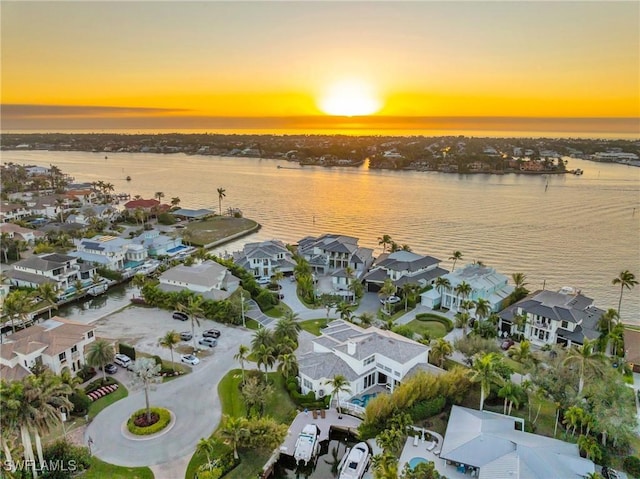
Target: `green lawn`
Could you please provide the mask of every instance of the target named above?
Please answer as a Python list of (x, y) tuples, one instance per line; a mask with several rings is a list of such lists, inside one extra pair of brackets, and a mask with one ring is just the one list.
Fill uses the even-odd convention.
[(525, 373), (523, 364), (514, 360), (507, 356), (504, 356), (503, 360), (505, 364), (506, 364), (516, 373), (523, 374)]
[(222, 216), (215, 216), (215, 217), (202, 221), (189, 222), (184, 231), (188, 232), (188, 240), (185, 242), (198, 246), (203, 246), (216, 241), (221, 240), (230, 236), (255, 227), (258, 225), (255, 221), (245, 218), (237, 218)]
[(428, 333), (432, 339), (437, 338), (444, 337), (447, 333), (446, 327), (442, 323), (435, 321), (423, 321), (415, 319), (406, 324), (415, 333), (420, 334)]
[(110, 405), (123, 398), (128, 396), (128, 391), (122, 384), (114, 380), (119, 385), (118, 389), (112, 393), (105, 396), (91, 403), (89, 407), (88, 414), (90, 419), (93, 419), (97, 414)]
[(279, 304), (272, 308), (266, 311), (263, 311), (265, 315), (275, 318), (280, 318), (284, 316), (288, 312), (292, 311), (290, 307), (281, 301)]
[[(238, 417), (246, 415), (246, 409), (238, 387), (242, 379), (242, 369), (235, 369), (226, 374), (220, 382), (218, 388), (222, 414)], [(297, 409), (286, 391), (284, 379), (280, 373), (269, 373), (269, 379), (273, 382), (274, 394), (267, 402), (265, 408), (265, 416), (269, 416), (282, 423), (290, 423)], [(243, 479), (256, 477), (272, 453), (253, 450), (239, 450), (241, 463), (228, 474), (223, 477), (227, 479)], [(192, 479), (199, 466), (205, 462), (206, 458), (204, 454), (194, 454), (189, 464), (185, 478)]]
[(103, 462), (94, 456), (93, 455), (90, 467), (91, 468), (76, 477), (83, 479), (101, 479), (105, 478), (114, 479), (153, 479), (154, 476), (151, 470), (147, 467), (125, 467), (113, 465)]
[(248, 317), (245, 321), (245, 322), (247, 329), (254, 330), (260, 329), (260, 327), (262, 327), (260, 323), (252, 319), (248, 319)]
[(327, 318), (322, 318), (318, 319), (315, 319), (298, 322), (302, 329), (308, 332), (317, 336), (320, 336), (321, 332), (321, 329), (325, 328), (328, 322)]

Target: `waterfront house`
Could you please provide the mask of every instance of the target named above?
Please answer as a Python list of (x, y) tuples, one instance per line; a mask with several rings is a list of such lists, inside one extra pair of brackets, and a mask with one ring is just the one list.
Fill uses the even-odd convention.
[(121, 271), (125, 269), (128, 262), (132, 262), (136, 263), (144, 261), (147, 257), (146, 250), (142, 246), (134, 244), (130, 240), (108, 235), (98, 235), (91, 238), (85, 238), (78, 240), (73, 240), (78, 250), (69, 254), (88, 262), (93, 263), (114, 271)]
[(381, 255), (376, 261), (373, 267), (363, 278), (368, 291), (378, 292), (387, 279), (390, 279), (396, 288), (401, 288), (405, 284), (415, 284), (423, 287), (430, 284), (433, 284), (436, 278), (448, 273), (448, 271), (439, 267), (440, 260), (430, 256), (424, 256), (408, 251), (399, 251)]
[(298, 242), (297, 253), (306, 259), (314, 271), (321, 274), (329, 274), (348, 267), (352, 269), (356, 278), (361, 278), (369, 268), (373, 262), (373, 250), (369, 248), (358, 247), (358, 238), (341, 235), (331, 234), (326, 234), (319, 237), (305, 237)]
[(16, 203), (5, 201), (0, 202), (0, 221), (5, 222), (19, 220), (26, 217), (31, 215), (32, 213), (28, 207), (20, 203)]
[(96, 273), (96, 267), (87, 263), (78, 263), (78, 258), (73, 256), (54, 253), (36, 256), (21, 260), (13, 264), (13, 268), (7, 272), (11, 285), (19, 287), (37, 288), (41, 284), (52, 283), (61, 293), (75, 291), (75, 282), (80, 280), (85, 286), (90, 283), (92, 278)]
[(190, 209), (178, 209), (171, 212), (174, 217), (184, 220), (188, 220), (203, 219), (214, 214), (214, 210), (204, 209), (196, 209), (198, 210)]
[(517, 477), (532, 479), (543, 479), (554, 478), (577, 479), (586, 477), (595, 472), (595, 466), (592, 461), (581, 457), (577, 444), (565, 442), (560, 440), (523, 431), (525, 422), (521, 419), (485, 411), (480, 411), (453, 405), (451, 411), (439, 457), (445, 460), (448, 468), (482, 479)]
[(111, 205), (87, 205), (82, 208), (78, 214), (71, 214), (66, 218), (65, 222), (70, 223), (75, 223), (87, 226), (91, 224), (92, 217), (101, 221), (110, 222), (114, 220), (118, 213)]
[(45, 234), (40, 231), (28, 228), (25, 228), (15, 224), (11, 223), (2, 223), (0, 226), (0, 233), (7, 234), (7, 238), (23, 241), (30, 245), (34, 244), (36, 239), (44, 238)]
[[(597, 324), (604, 311), (594, 306), (594, 301), (571, 288), (566, 287), (557, 292), (544, 290), (537, 291), (500, 312), (499, 331), (504, 335), (520, 334), (533, 344), (540, 346), (547, 344), (560, 344), (568, 346), (575, 344), (582, 345), (585, 337), (591, 340), (598, 338), (600, 333), (597, 328)], [(526, 316), (526, 320), (521, 326), (516, 325), (518, 315)]]
[(181, 236), (175, 236), (175, 237), (162, 234), (157, 230), (148, 230), (150, 231), (145, 231), (133, 240), (134, 245), (140, 245), (146, 250), (146, 254), (151, 257), (166, 256), (174, 256), (190, 248), (183, 245)]
[(270, 240), (257, 243), (249, 243), (244, 246), (242, 251), (233, 252), (233, 262), (246, 270), (252, 272), (255, 277), (271, 277), (278, 271), (287, 274), (293, 273), (296, 264), (292, 254), (280, 240)]
[(159, 287), (162, 291), (169, 292), (174, 291), (189, 290), (199, 294), (206, 299), (219, 300), (228, 298), (239, 286), (240, 280), (231, 274), (225, 267), (214, 261), (207, 260), (207, 261), (189, 266), (185, 265), (178, 265), (162, 273), (159, 279), (160, 281)]
[(347, 399), (381, 385), (391, 392), (405, 378), (419, 370), (425, 370), (436, 373), (443, 372), (438, 368), (428, 364), (429, 347), (392, 332), (374, 327), (365, 329), (343, 320), (334, 320), (328, 324), (319, 337), (313, 339), (313, 350), (298, 356), (300, 388), (303, 394), (312, 392), (319, 398), (331, 393), (330, 387), (325, 384), (336, 375), (344, 375), (349, 382), (350, 392), (344, 394)]
[(56, 220), (60, 220), (60, 216), (74, 207), (80, 207), (81, 203), (68, 196), (61, 194), (52, 194), (54, 195), (38, 196), (26, 200), (26, 204), (30, 211), (30, 214), (45, 217)]
[(95, 340), (95, 326), (77, 323), (58, 316), (54, 317), (5, 337), (0, 352), (0, 377), (5, 380), (18, 380), (30, 374), (30, 369), (37, 365), (47, 366), (53, 373), (60, 374), (65, 367), (73, 374), (80, 370), (85, 361), (86, 347)]
[(65, 196), (73, 202), (78, 202), (83, 205), (93, 204), (97, 199), (97, 193), (91, 189), (72, 189), (66, 191)]
[[(478, 264), (470, 264), (442, 276), (449, 281), (450, 287), (445, 288), (441, 291), (435, 288), (426, 292), (421, 295), (421, 304), (431, 308), (442, 307), (454, 311), (459, 311), (461, 301), (466, 300), (476, 301), (481, 298), (488, 301), (492, 312), (500, 311), (503, 307), (504, 301), (513, 291), (514, 287), (508, 284), (508, 278), (504, 275), (499, 273), (493, 268)], [(456, 288), (463, 282), (471, 286), (471, 293), (464, 298), (456, 292)]]

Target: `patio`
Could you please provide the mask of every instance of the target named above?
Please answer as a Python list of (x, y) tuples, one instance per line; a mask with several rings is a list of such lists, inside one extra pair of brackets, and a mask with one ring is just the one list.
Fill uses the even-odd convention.
[[(435, 468), (441, 475), (445, 476), (449, 479), (468, 479), (475, 476), (469, 471), (465, 473), (454, 464), (447, 464), (447, 461), (439, 457), (438, 455), (442, 446), (442, 437), (438, 434), (431, 431), (426, 431), (423, 437), (421, 428), (414, 428), (416, 431), (415, 435), (410, 435), (407, 439), (399, 459), (399, 471), (402, 471), (406, 464), (424, 462), (415, 459), (421, 459), (435, 463)], [(434, 441), (427, 438), (428, 433), (432, 435), (437, 439)]]

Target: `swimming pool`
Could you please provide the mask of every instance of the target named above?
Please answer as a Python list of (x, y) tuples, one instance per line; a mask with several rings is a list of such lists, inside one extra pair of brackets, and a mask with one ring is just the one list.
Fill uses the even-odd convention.
[(177, 246), (167, 250), (168, 255), (169, 254), (172, 254), (188, 249), (188, 247), (184, 245), (179, 245)]
[(426, 459), (421, 457), (415, 457), (408, 461), (408, 463), (409, 465), (412, 470), (415, 469), (416, 466), (421, 463), (426, 463), (430, 462)]
[(369, 401), (373, 398), (377, 396), (377, 393), (373, 393), (369, 394), (365, 394), (360, 398), (355, 399), (351, 399), (350, 402), (357, 405), (362, 407), (366, 407)]

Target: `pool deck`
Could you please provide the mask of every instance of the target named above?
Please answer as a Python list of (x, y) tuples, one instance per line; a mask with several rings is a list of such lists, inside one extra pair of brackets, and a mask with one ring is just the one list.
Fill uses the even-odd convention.
[(423, 458), (435, 464), (435, 468), (441, 475), (445, 476), (449, 479), (469, 479), (472, 477), (470, 473), (465, 474), (458, 471), (454, 465), (447, 465), (445, 460), (440, 458), (434, 451), (440, 451), (442, 443), (437, 444), (431, 451), (427, 449), (432, 443), (431, 441), (422, 439), (420, 434), (416, 433), (420, 437), (417, 444), (414, 447), (415, 435), (410, 435), (406, 442), (401, 454), (398, 465), (398, 471), (402, 471), (405, 465), (413, 458), (418, 457)]

